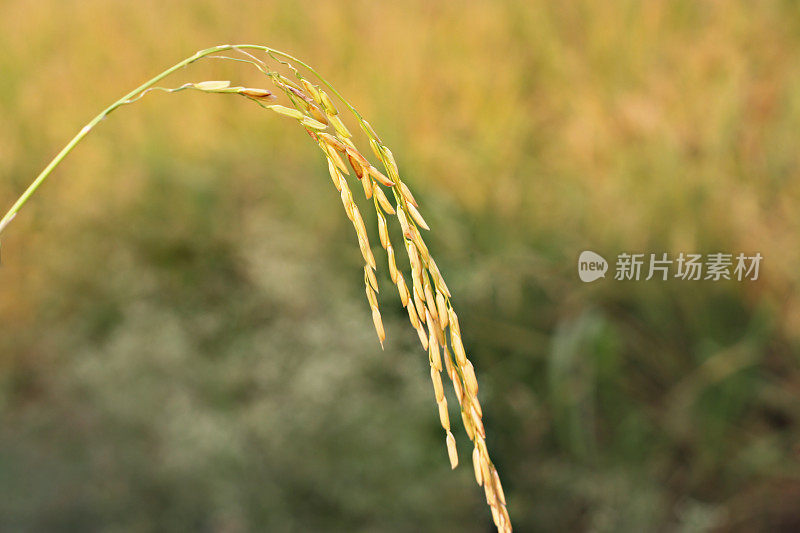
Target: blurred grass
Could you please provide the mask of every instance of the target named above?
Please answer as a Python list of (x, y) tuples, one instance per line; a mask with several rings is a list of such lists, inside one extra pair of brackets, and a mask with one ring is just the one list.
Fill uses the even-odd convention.
[[(518, 531), (790, 531), (800, 526), (798, 288), (800, 72), (800, 11), (794, 2), (579, 2), (566, 5), (516, 0), (457, 4), (341, 2), (138, 2), (0, 2), (0, 198), (8, 205), (55, 152), (99, 109), (148, 77), (200, 48), (227, 42), (264, 43), (296, 54), (328, 77), (366, 115), (393, 149), (431, 224), (430, 245), (454, 293), (468, 350), (476, 362), (489, 435)], [(387, 350), (379, 351), (361, 291), (358, 249), (318, 156), (300, 131), (236, 98), (156, 94), (115, 113), (71, 156), (4, 235), (0, 295), (0, 525), (4, 530), (415, 531), (487, 531), (491, 525), (467, 467), (450, 474), (425, 372), (426, 362), (388, 284), (381, 294), (387, 320)], [(761, 280), (751, 283), (580, 283), (574, 273), (576, 256), (586, 248), (611, 258), (619, 252), (762, 252)], [(209, 61), (175, 77), (172, 84), (207, 79), (258, 80), (249, 70)]]

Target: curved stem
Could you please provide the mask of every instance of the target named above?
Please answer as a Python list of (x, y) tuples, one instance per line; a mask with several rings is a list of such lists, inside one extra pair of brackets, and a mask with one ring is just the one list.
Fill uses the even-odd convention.
[(44, 182), (52, 172), (82, 139), (102, 120), (109, 114), (129, 100), (179, 69), (209, 54), (233, 48), (233, 45), (222, 45), (200, 51), (172, 66), (125, 95), (103, 110), (79, 131), (69, 142), (50, 162), (41, 172), (3, 217), (0, 221), (0, 234), (33, 194)]
[(0, 221), (0, 234), (3, 231), (23, 206), (48, 177), (52, 172), (80, 141), (102, 120), (113, 111), (177, 70), (211, 54), (227, 50), (238, 49), (250, 49), (259, 50), (286, 58), (303, 67), (313, 74), (342, 101), (363, 125), (364, 119), (348, 101), (326, 80), (307, 64), (291, 55), (265, 46), (248, 44), (238, 45), (221, 45), (199, 51), (162, 72), (120, 98), (102, 111), (77, 133), (69, 142), (50, 162), (41, 172), (3, 217)]

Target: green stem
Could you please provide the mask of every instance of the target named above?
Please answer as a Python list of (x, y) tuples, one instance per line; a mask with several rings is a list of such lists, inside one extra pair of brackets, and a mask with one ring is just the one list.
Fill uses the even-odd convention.
[(244, 44), (240, 45), (222, 45), (202, 50), (172, 66), (125, 95), (103, 110), (78, 132), (60, 152), (54, 157), (7, 212), (0, 221), (0, 234), (34, 193), (44, 182), (52, 172), (73, 149), (96, 125), (117, 108), (125, 104), (132, 98), (143, 92), (174, 72), (208, 55), (231, 49), (254, 49), (278, 55), (295, 62), (307, 69), (320, 79), (331, 91), (339, 97), (356, 116), (359, 120), (363, 120), (350, 103), (345, 100), (330, 84), (305, 63), (288, 54), (265, 46)]

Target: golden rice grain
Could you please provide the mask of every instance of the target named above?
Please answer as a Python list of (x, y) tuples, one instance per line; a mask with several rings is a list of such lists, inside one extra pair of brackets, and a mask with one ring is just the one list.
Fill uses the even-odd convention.
[(371, 138), (369, 140), (369, 145), (374, 154), (379, 160), (383, 161), (384, 155), (381, 147), (375, 139)]
[(456, 369), (452, 365), (449, 374), (449, 375), (453, 384), (455, 393), (458, 400), (461, 405), (463, 402), (463, 392), (461, 383), (460, 378)]
[(444, 398), (443, 384), (442, 382), (441, 375), (439, 370), (432, 366), (430, 373), (434, 389), (436, 401), (438, 402)]
[(406, 199), (406, 201), (415, 207), (419, 207), (416, 201), (409, 188), (402, 182), (398, 181), (398, 185), (402, 196)]
[(193, 84), (194, 88), (204, 91), (216, 91), (227, 88), (231, 85), (231, 81), (215, 80), (210, 81), (206, 81), (195, 83)]
[(356, 175), (359, 180), (363, 179), (365, 176), (369, 177), (364, 166), (363, 166), (357, 161), (349, 154), (347, 154), (347, 158)]
[(434, 259), (430, 256), (428, 263), (428, 268), (437, 290), (441, 291), (447, 298), (451, 298), (451, 294), (438, 268)]
[(449, 415), (446, 398), (442, 397), (437, 403), (439, 412), (440, 422), (442, 426), (446, 431), (450, 431), (450, 424)]
[(443, 331), (438, 321), (434, 320), (431, 325), (433, 329), (437, 339), (438, 343), (442, 346), (446, 344), (446, 339)]
[(323, 150), (324, 149), (328, 155), (329, 158), (333, 160), (337, 167), (343, 173), (346, 175), (350, 174), (348, 167), (345, 164), (338, 151), (328, 143), (325, 141)]
[(329, 124), (328, 116), (323, 112), (314, 104), (308, 104), (306, 107), (311, 116), (318, 121), (326, 125)]
[(483, 423), (481, 418), (478, 414), (474, 407), (470, 406), (470, 416), (473, 426), (476, 431), (478, 435), (485, 439), (485, 431)]
[(328, 133), (323, 132), (318, 134), (321, 139), (327, 144), (334, 149), (339, 152), (346, 152), (346, 147), (340, 140), (333, 136)]
[(321, 102), (326, 112), (331, 115), (337, 115), (338, 111), (335, 105), (326, 92), (320, 89), (319, 94)]
[(493, 487), (496, 492), (496, 494), (502, 504), (506, 506), (506, 501), (503, 489), (500, 481), (499, 476), (495, 468), (493, 466), (491, 469), (493, 482), (495, 483)]
[(365, 265), (364, 269), (366, 277), (369, 281), (369, 283), (376, 293), (380, 293), (378, 286), (376, 277), (373, 269)]
[(281, 85), (288, 88), (294, 89), (300, 92), (301, 87), (291, 80), (292, 79), (287, 78), (281, 74), (276, 74), (275, 76)]
[(368, 242), (360, 237), (358, 239), (360, 250), (365, 261), (374, 269), (376, 269), (376, 263)]
[(431, 317), (438, 325), (439, 320), (436, 303), (433, 294), (427, 275), (424, 275), (423, 281), (425, 301)]
[[(419, 324), (416, 329), (419, 339), (422, 345), (423, 349), (427, 350), (428, 346), (428, 338), (424, 330), (421, 325), (422, 324)], [(407, 307), (410, 309), (411, 307), (412, 306)]]
[[(397, 286), (401, 301), (404, 307), (409, 307), (410, 294), (404, 279), (403, 274), (396, 270), (396, 276), (397, 278), (395, 282)], [(416, 329), (416, 325), (414, 325), (414, 321), (412, 321), (412, 326), (413, 324)]]
[(396, 266), (394, 250), (390, 243), (386, 246), (390, 277), (394, 283), (397, 283), (398, 273), (397, 266)]
[(351, 192), (345, 181), (342, 178), (340, 181), (341, 192), (340, 190), (340, 197), (346, 213), (349, 219), (352, 221), (354, 220), (354, 211), (357, 209), (353, 201)]
[(349, 196), (351, 205), (352, 203), (353, 224), (360, 239), (362, 239), (366, 242), (368, 242), (368, 237), (365, 225), (358, 209), (352, 199), (351, 193)]
[(369, 199), (372, 197), (373, 191), (373, 183), (371, 179), (367, 176), (365, 179), (361, 179), (361, 182), (366, 198)]
[(426, 310), (424, 304), (418, 295), (416, 289), (413, 295), (414, 305), (422, 323), (427, 323), (427, 315)]
[(371, 288), (369, 284), (365, 284), (365, 293), (367, 297), (368, 302), (371, 308), (375, 308), (378, 307), (378, 303), (376, 295), (374, 289)]
[(328, 158), (327, 160), (329, 169), (329, 172), (334, 184), (338, 191), (342, 192), (342, 186), (341, 182), (342, 178), (339, 171), (332, 160)]
[(429, 357), (432, 367), (439, 373), (442, 369), (442, 365), (440, 353), (439, 346), (433, 343), (429, 342)]
[(362, 167), (367, 168), (370, 166), (369, 161), (354, 147), (349, 139), (345, 138), (340, 141), (348, 155), (358, 162)]
[(440, 325), (441, 329), (443, 330), (447, 327), (448, 323), (448, 315), (446, 305), (445, 297), (441, 292), (437, 290), (436, 297), (436, 302), (437, 312), (439, 317)]
[(455, 439), (450, 431), (447, 431), (446, 441), (447, 445), (448, 455), (450, 461), (451, 469), (455, 469), (458, 464), (458, 458)]
[(386, 248), (390, 245), (388, 233), (385, 216), (379, 211), (377, 211), (377, 217), (379, 233), (380, 240), (382, 247)]
[(477, 398), (477, 396), (473, 396), (472, 401), (472, 406), (476, 411), (481, 418), (483, 416), (482, 409), (480, 403)]
[(463, 345), (460, 335), (456, 331), (452, 329), (452, 321), (451, 323), (451, 344), (455, 356), (459, 366), (464, 366), (466, 362), (466, 356)]
[(410, 230), (412, 239), (419, 253), (419, 255), (423, 262), (427, 264), (429, 260), (430, 256), (428, 249), (419, 231), (416, 226), (410, 226)]
[(274, 94), (268, 90), (260, 88), (247, 88), (243, 87), (238, 90), (239, 94), (252, 98), (261, 99), (274, 99), (276, 98)]
[(376, 187), (374, 191), (375, 196), (382, 209), (388, 214), (395, 214), (395, 210), (389, 201), (382, 189)]
[(375, 180), (382, 185), (387, 186), (394, 186), (395, 182), (389, 179), (376, 168), (370, 165), (368, 169), (369, 174), (372, 175)]
[(480, 459), (480, 453), (476, 445), (473, 450), (472, 458), (475, 478), (478, 485), (481, 486), (483, 482), (482, 479)]
[(478, 385), (476, 377), (472, 363), (467, 359), (465, 363), (462, 367), (462, 371), (464, 376), (466, 386), (468, 390), (470, 395), (477, 396), (478, 390)]
[(393, 155), (388, 147), (382, 145), (381, 150), (384, 156), (381, 159), (388, 174), (391, 179), (396, 182), (399, 182), (399, 171), (394, 159)]
[(463, 408), (461, 412), (462, 421), (466, 432), (470, 439), (474, 441), (476, 437), (475, 429), (472, 422), (470, 415), (469, 416)]
[(413, 219), (417, 222), (417, 224), (426, 230), (430, 230), (429, 226), (425, 221), (422, 216), (414, 205), (409, 203), (408, 210)]
[[(421, 265), (419, 260), (419, 256), (416, 247), (410, 241), (406, 241), (406, 250), (409, 257), (409, 261), (412, 268), (412, 272), (417, 273), (414, 278), (418, 278), (421, 271)], [(398, 210), (398, 218), (400, 212), (402, 212)]]
[(300, 80), (301, 84), (308, 94), (313, 98), (316, 103), (321, 104), (320, 94), (318, 87), (309, 82), (306, 79), (302, 78)]
[(428, 327), (428, 331), (430, 342), (429, 340), (429, 345), (433, 345), (438, 347), (438, 339), (435, 334), (435, 330), (431, 326), (434, 322), (431, 317), (430, 312), (426, 307), (424, 311), (425, 313), (425, 318), (426, 318), (425, 322)]
[(328, 127), (325, 124), (313, 118), (309, 117), (305, 117), (300, 121), (303, 125), (311, 128), (317, 130), (324, 130)]
[(442, 350), (443, 358), (445, 365), (445, 369), (448, 376), (452, 376), (453, 366), (451, 360), (450, 353), (448, 349), (446, 344), (442, 344)]
[(493, 478), (489, 466), (486, 461), (482, 461), (482, 476), (484, 480), (484, 489), (486, 497), (487, 502), (491, 507), (495, 507), (497, 499), (495, 493), (493, 486)]
[(334, 128), (338, 135), (345, 138), (349, 138), (352, 137), (352, 134), (337, 115), (329, 115), (328, 118), (330, 123)]
[(385, 338), (385, 334), (384, 327), (382, 322), (381, 315), (378, 308), (374, 307), (372, 310), (372, 316), (373, 322), (382, 348)]
[(380, 138), (367, 120), (361, 120), (360, 124), (363, 130), (367, 136), (370, 140), (374, 139), (380, 142)]
[(460, 329), (457, 315), (456, 314), (452, 307), (448, 307), (448, 314), (450, 325), (451, 331), (456, 334), (460, 336)]
[(399, 208), (397, 212), (397, 217), (399, 221), (404, 236), (408, 238), (412, 238), (412, 234), (405, 211)]
[(299, 110), (290, 108), (278, 104), (274, 104), (266, 107), (277, 113), (285, 116), (299, 120), (303, 119), (305, 115), (301, 112)]

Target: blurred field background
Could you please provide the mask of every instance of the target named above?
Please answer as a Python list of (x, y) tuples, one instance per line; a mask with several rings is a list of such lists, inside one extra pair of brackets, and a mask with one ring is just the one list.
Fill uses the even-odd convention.
[[(800, 297), (800, 149), (800, 7), (792, 1), (548, 2), (210, 2), (0, 0), (0, 206), (4, 211), (65, 142), (99, 110), (138, 84), (198, 49), (231, 42), (267, 44), (307, 60), (355, 103), (392, 148), (432, 228), (427, 240), (454, 294), (467, 349), (477, 366), (490, 449), (502, 476), (517, 531), (797, 531), (800, 527)], [(4, 531), (491, 531), (491, 519), (472, 477), (467, 441), (457, 421), (462, 466), (450, 472), (423, 354), (389, 283), (380, 296), (387, 328), (386, 351), (378, 348), (364, 296), (358, 246), (320, 156), (300, 128), (239, 98), (184, 93), (151, 95), (114, 113), (72, 154), (3, 235), (0, 294), (0, 528)], [(579, 282), (576, 256), (586, 248), (611, 258), (620, 252), (759, 252), (765, 257), (759, 282)], [(212, 79), (258, 84), (250, 67), (209, 60), (178, 74), (163, 85)]]

